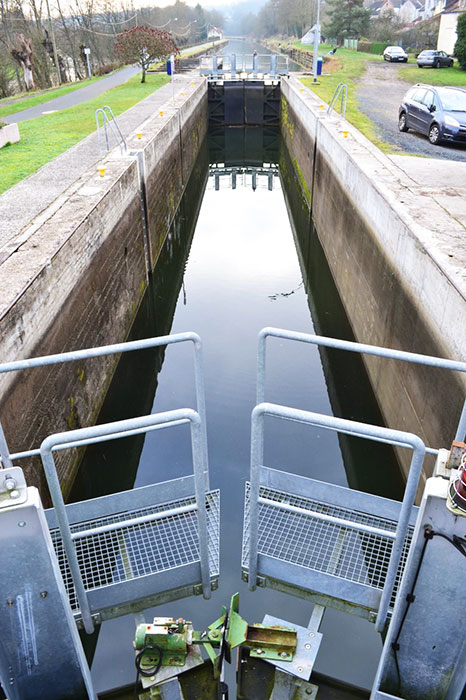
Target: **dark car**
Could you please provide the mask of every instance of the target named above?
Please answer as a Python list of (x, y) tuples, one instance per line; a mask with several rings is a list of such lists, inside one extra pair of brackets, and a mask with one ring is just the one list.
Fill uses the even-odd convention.
[(452, 57), (447, 54), (443, 51), (437, 50), (424, 50), (417, 56), (417, 64), (419, 68), (426, 67), (440, 68), (441, 67), (449, 67), (453, 66), (454, 61)]
[(385, 61), (396, 62), (408, 62), (408, 55), (402, 47), (396, 46), (389, 46), (385, 48), (383, 53), (383, 57)]
[(441, 141), (453, 141), (466, 143), (466, 89), (454, 87), (435, 87), (428, 85), (417, 84), (407, 92), (399, 109), (399, 118), (398, 125), (400, 131), (405, 132), (411, 129), (427, 135), (431, 144), (437, 144)]

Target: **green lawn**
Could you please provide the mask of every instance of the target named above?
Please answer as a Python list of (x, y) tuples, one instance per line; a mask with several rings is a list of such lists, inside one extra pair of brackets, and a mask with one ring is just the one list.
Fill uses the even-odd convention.
[[(26, 93), (16, 97), (4, 98), (0, 100), (0, 118), (16, 113), (37, 105), (42, 104), (56, 98), (79, 89), (99, 80), (105, 76), (100, 76), (89, 80), (85, 80), (67, 85), (63, 87), (49, 90), (44, 93)], [(4, 103), (13, 99), (16, 100), (7, 106)]]
[(461, 70), (456, 64), (450, 68), (441, 68), (437, 69), (429, 68), (419, 68), (415, 62), (416, 59), (410, 57), (414, 64), (399, 69), (398, 75), (400, 79), (414, 84), (419, 82), (435, 85), (444, 86), (448, 85), (455, 86), (466, 86), (466, 71)]
[(135, 76), (123, 84), (106, 91), (96, 98), (80, 105), (59, 112), (23, 122), (19, 125), (21, 138), (20, 142), (0, 149), (0, 193), (5, 191), (78, 142), (95, 130), (95, 110), (105, 104), (109, 105), (116, 116), (128, 109), (168, 82), (168, 76), (161, 74), (146, 75), (146, 83), (141, 84), (139, 76)]
[[(338, 48), (337, 52), (330, 63), (324, 64), (323, 72), (333, 71), (328, 75), (322, 75), (319, 79), (319, 84), (313, 85), (313, 78), (302, 78), (303, 84), (310, 88), (324, 101), (329, 103), (339, 82), (347, 83), (348, 87), (346, 118), (368, 138), (380, 148), (385, 151), (393, 150), (393, 147), (377, 138), (375, 127), (372, 121), (359, 111), (359, 105), (356, 97), (357, 79), (363, 74), (368, 60), (384, 60), (380, 57), (375, 55), (342, 48)], [(325, 55), (330, 49), (330, 45), (320, 45), (319, 53)], [(337, 111), (339, 111), (340, 100), (337, 100)]]

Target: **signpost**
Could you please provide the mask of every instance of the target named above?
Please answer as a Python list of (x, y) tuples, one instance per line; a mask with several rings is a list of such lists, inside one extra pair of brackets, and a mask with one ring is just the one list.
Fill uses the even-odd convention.
[(90, 79), (92, 78), (90, 63), (89, 54), (90, 56), (90, 48), (84, 46), (83, 51), (86, 57), (87, 68), (89, 80)]

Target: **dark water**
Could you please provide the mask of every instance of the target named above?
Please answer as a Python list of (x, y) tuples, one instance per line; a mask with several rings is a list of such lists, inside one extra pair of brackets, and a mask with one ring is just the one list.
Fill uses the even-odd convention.
[[(250, 414), (255, 402), (255, 382), (257, 334), (265, 325), (354, 339), (294, 177), (287, 154), (280, 147), (278, 131), (233, 129), (212, 133), (200, 156), (130, 337), (135, 338), (192, 330), (203, 338), (204, 352), (211, 486), (221, 489), (221, 584), (209, 602), (197, 596), (145, 612), (147, 621), (155, 614), (193, 619), (195, 628), (201, 629), (218, 617), (221, 607), (239, 589), (241, 614), (251, 622), (261, 621), (267, 613), (307, 626), (313, 604), (263, 588), (251, 594), (241, 579), (240, 563), (244, 486), (249, 470)], [(382, 420), (359, 358), (279, 340), (270, 344), (266, 400), (380, 424)], [(265, 464), (335, 483), (395, 498), (401, 497), (402, 485), (395, 459), (389, 448), (355, 439), (340, 440), (334, 433), (289, 423), (274, 423), (266, 432)], [(77, 500), (172, 478), (190, 472), (190, 447), (188, 429), (184, 426), (89, 448), (72, 497)], [(150, 351), (123, 357), (98, 422), (195, 405), (190, 347), (170, 347), (165, 351)], [(328, 609), (321, 630), (324, 636), (316, 666), (318, 671), (361, 686), (370, 687), (382, 644), (371, 623)], [(92, 670), (98, 691), (130, 683), (134, 677), (132, 642), (136, 625), (129, 615), (102, 625)], [(268, 178), (259, 174), (254, 190), (251, 174), (238, 175), (235, 190), (228, 175), (219, 175), (217, 190), (214, 177), (208, 175), (209, 161), (214, 164), (263, 167), (280, 164), (280, 175), (273, 175), (273, 191), (267, 190)], [(233, 671), (227, 678), (233, 684)]]

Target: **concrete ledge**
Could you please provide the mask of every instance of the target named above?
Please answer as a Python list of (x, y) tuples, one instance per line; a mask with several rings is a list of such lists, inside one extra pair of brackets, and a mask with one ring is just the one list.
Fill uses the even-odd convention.
[[(320, 108), (321, 100), (294, 78), (283, 81), (283, 92), (288, 111), (282, 129), (292, 154), (304, 175), (307, 189), (312, 196), (312, 215), (357, 341), (466, 361), (466, 243), (463, 213), (466, 209), (446, 187), (443, 193), (419, 185), (413, 178), (338, 115), (327, 116)], [(466, 386), (466, 378), (437, 370), (416, 369), (370, 358), (365, 360), (379, 403), (390, 427), (413, 431), (434, 447), (447, 446), (453, 436), (460, 413)], [(305, 158), (306, 149), (312, 153), (312, 176)], [(453, 214), (448, 211), (449, 198), (455, 200), (456, 208)], [(344, 139), (343, 130), (350, 132)]]

